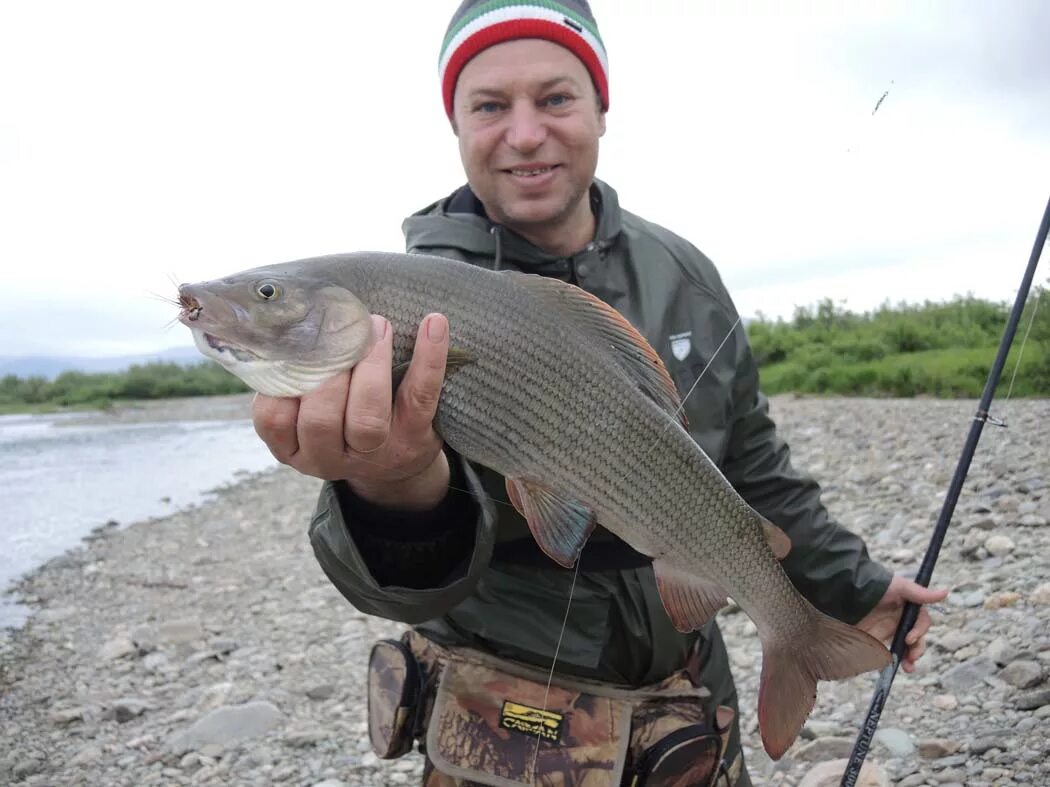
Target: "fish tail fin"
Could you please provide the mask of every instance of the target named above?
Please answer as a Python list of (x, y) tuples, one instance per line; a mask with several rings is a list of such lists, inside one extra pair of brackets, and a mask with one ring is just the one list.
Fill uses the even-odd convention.
[(830, 617), (811, 607), (812, 623), (792, 639), (781, 641), (763, 640), (763, 661), (758, 702), (758, 719), (764, 748), (772, 759), (779, 759), (793, 743), (813, 708), (816, 698), (817, 681), (846, 679), (865, 672), (885, 667), (890, 661), (890, 653), (884, 645), (864, 631)]

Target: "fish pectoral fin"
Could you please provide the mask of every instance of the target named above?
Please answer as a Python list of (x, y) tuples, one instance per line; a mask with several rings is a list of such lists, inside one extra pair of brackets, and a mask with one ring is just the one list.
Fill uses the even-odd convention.
[(587, 539), (594, 528), (596, 519), (592, 510), (574, 501), (564, 499), (539, 484), (520, 479), (506, 478), (506, 484), (509, 500), (527, 521), (529, 528), (541, 550), (557, 563), (567, 568), (574, 566)]
[(787, 557), (792, 547), (790, 537), (781, 529), (763, 518), (761, 522), (765, 537), (777, 560), (782, 560)]
[[(446, 360), (445, 375), (446, 379), (458, 370), (475, 361), (474, 356), (466, 350), (450, 346)], [(396, 393), (406, 374), (410, 365), (412, 357), (411, 355), (407, 360), (392, 367), (392, 392)]]
[(697, 630), (714, 617), (717, 611), (728, 604), (727, 592), (715, 582), (698, 578), (676, 568), (663, 559), (657, 559), (653, 563), (657, 586), (663, 605), (676, 629), (684, 633)]
[(574, 321), (594, 337), (613, 350), (612, 357), (646, 395), (684, 427), (689, 426), (677, 388), (658, 353), (644, 337), (619, 311), (585, 290), (557, 279), (531, 274), (508, 272), (536, 295), (545, 299), (551, 300), (570, 314)]

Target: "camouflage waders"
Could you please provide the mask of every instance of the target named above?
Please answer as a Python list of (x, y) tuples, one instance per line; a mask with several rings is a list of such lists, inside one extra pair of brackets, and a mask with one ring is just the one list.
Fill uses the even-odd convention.
[(678, 787), (733, 786), (742, 768), (738, 756), (731, 765), (724, 762), (735, 714), (731, 707), (719, 706), (711, 717), (703, 710), (711, 693), (697, 685), (685, 668), (654, 685), (633, 690), (557, 676), (547, 688), (547, 675), (540, 670), (468, 649), (442, 647), (411, 631), (400, 642), (384, 641), (375, 645), (369, 670), (369, 722), (373, 748), (379, 757), (401, 757), (418, 738), (427, 757), (423, 783), (427, 787), (452, 787), (456, 785), (526, 785), (538, 787)]

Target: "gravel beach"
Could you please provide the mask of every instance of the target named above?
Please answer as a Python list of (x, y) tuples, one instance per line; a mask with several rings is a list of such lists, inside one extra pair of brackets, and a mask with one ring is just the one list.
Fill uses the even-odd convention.
[[(282, 467), (222, 489), (205, 505), (130, 527), (100, 531), (80, 548), (42, 567), (18, 586), (35, 613), (23, 629), (0, 636), (0, 783), (35, 785), (385, 785), (418, 783), (420, 755), (380, 762), (370, 751), (365, 725), (365, 666), (372, 641), (399, 633), (401, 626), (359, 614), (330, 586), (313, 557), (305, 534), (319, 483)], [(899, 674), (872, 749), (879, 785), (1050, 785), (1050, 416), (1050, 400), (1026, 400), (994, 408), (1009, 428), (986, 427), (933, 581), (953, 593), (936, 611), (930, 649), (915, 675)], [(833, 515), (867, 539), (872, 555), (898, 571), (913, 574), (921, 560), (974, 411), (975, 401), (819, 399), (775, 397), (773, 413), (794, 451), (795, 463), (821, 480)], [(760, 749), (755, 712), (760, 654), (752, 625), (741, 612), (720, 613), (738, 684), (750, 768), (757, 785), (838, 784), (804, 775), (819, 763), (847, 756), (870, 698), (874, 674), (820, 687), (818, 703), (802, 736), (782, 760), (773, 764)]]

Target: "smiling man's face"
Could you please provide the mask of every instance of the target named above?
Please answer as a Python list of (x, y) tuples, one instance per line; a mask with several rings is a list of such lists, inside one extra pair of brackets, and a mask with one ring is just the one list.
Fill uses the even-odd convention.
[[(454, 124), (468, 181), (492, 220), (507, 226), (549, 251), (572, 254), (593, 236), (594, 221), (587, 196), (596, 169), (600, 137), (605, 133), (605, 121), (591, 77), (582, 62), (566, 48), (541, 39), (522, 39), (498, 44), (482, 51), (461, 70), (454, 96)], [(568, 252), (558, 247), (567, 244), (577, 247)]]

